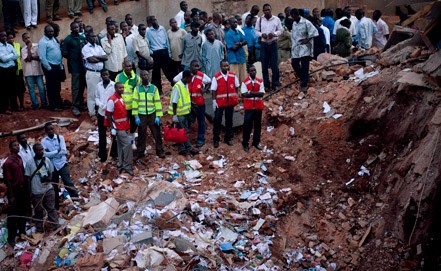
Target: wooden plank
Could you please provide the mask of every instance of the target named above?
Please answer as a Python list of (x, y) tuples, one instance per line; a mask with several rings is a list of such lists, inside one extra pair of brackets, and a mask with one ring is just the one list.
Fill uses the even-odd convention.
[(419, 18), (424, 15), (428, 12), (429, 12), (432, 7), (435, 3), (436, 1), (433, 2), (427, 5), (420, 10), (405, 21), (400, 25), (405, 26), (407, 26), (412, 23), (416, 21)]

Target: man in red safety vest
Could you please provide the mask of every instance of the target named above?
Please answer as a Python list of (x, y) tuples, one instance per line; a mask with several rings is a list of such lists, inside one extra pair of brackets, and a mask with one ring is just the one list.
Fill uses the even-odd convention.
[(245, 111), (244, 118), (243, 141), (242, 142), (243, 148), (245, 152), (249, 151), (248, 141), (249, 141), (251, 132), (254, 126), (253, 140), (252, 144), (256, 149), (261, 150), (260, 144), (261, 128), (262, 116), (262, 112), (264, 108), (263, 95), (265, 94), (263, 80), (256, 77), (256, 68), (252, 65), (248, 67), (248, 72), (249, 76), (245, 79), (241, 86), (241, 92), (243, 100), (243, 104)]
[[(204, 93), (206, 89), (208, 89), (211, 79), (205, 74), (200, 71), (200, 65), (198, 60), (191, 60), (189, 71), (193, 74), (192, 81), (188, 83), (188, 87), (190, 94), (192, 103), (197, 104), (197, 116), (198, 126), (197, 147), (202, 147), (205, 143), (205, 106)], [(176, 83), (182, 79), (182, 72), (181, 72), (172, 80)]]
[(220, 65), (221, 67), (221, 71), (215, 74), (211, 86), (213, 101), (214, 118), (213, 135), (213, 143), (215, 148), (219, 147), (221, 124), (224, 111), (225, 111), (225, 127), (226, 131), (224, 141), (228, 145), (232, 146), (233, 144), (232, 140), (233, 136), (233, 118), (234, 106), (238, 104), (238, 99), (237, 92), (240, 85), (237, 77), (234, 73), (229, 71), (229, 64), (227, 60), (222, 60)]
[(106, 115), (105, 126), (109, 126), (111, 131), (111, 135), (116, 136), (117, 141), (118, 153), (118, 167), (121, 173), (124, 169), (124, 171), (133, 176), (132, 166), (133, 162), (133, 153), (131, 145), (131, 138), (129, 134), (130, 125), (127, 114), (126, 106), (124, 103), (122, 95), (124, 92), (124, 86), (121, 82), (117, 82), (114, 87), (115, 87), (115, 93), (111, 96), (107, 102), (106, 109)]

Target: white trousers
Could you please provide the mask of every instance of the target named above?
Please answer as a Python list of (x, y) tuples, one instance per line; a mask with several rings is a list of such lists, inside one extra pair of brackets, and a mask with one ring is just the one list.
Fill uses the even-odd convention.
[(23, 4), (24, 14), (24, 18), (25, 26), (27, 27), (31, 25), (37, 25), (38, 5), (37, 0), (24, 0)]
[(87, 103), (88, 111), (90, 116), (94, 116), (95, 114), (95, 95), (97, 87), (97, 84), (101, 81), (101, 77), (100, 72), (95, 72), (87, 70), (86, 74), (87, 94)]

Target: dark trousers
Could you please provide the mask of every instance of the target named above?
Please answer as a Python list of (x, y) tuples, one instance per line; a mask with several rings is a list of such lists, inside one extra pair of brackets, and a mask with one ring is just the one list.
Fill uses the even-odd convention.
[(127, 110), (127, 116), (129, 120), (130, 126), (130, 134), (133, 134), (136, 130), (138, 126), (136, 125), (135, 118), (132, 113), (132, 110)]
[(245, 110), (244, 117), (243, 139), (242, 144), (244, 146), (248, 146), (248, 143), (250, 138), (251, 132), (254, 127), (253, 136), (253, 141), (251, 145), (256, 146), (260, 144), (261, 130), (262, 114), (262, 110), (250, 109), (252, 110)]
[(164, 153), (161, 135), (160, 131), (160, 127), (155, 123), (156, 114), (154, 113), (148, 115), (138, 115), (140, 119), (141, 123), (140, 127), (138, 129), (137, 155), (138, 159), (139, 158), (143, 157), (146, 148), (147, 132), (147, 126), (150, 130), (153, 138), (155, 142), (156, 154), (159, 155)]
[[(87, 7), (89, 11), (92, 10), (93, 10), (94, 6), (94, 4), (95, 0), (87, 0)], [(97, 1), (101, 6), (102, 7), (107, 7), (106, 1), (104, 0), (97, 0)]]
[(59, 0), (46, 0), (46, 18), (48, 19), (52, 19), (56, 16), (58, 16), (58, 13), (60, 5)]
[(270, 67), (272, 71), (272, 87), (275, 88), (280, 85), (279, 79), (280, 75), (279, 76), (278, 59), (278, 42), (274, 42), (270, 44), (263, 43), (261, 44), (260, 55), (262, 66), (262, 73), (265, 87), (270, 87), (269, 75), (268, 68)]
[(16, 80), (10, 80), (16, 77), (16, 67), (11, 67), (9, 68), (0, 68), (0, 81), (2, 85), (0, 93), (2, 93), (2, 99), (0, 99), (0, 112), (4, 112), (8, 110), (18, 110), (17, 99), (17, 93)]
[(12, 193), (15, 200), (15, 204), (9, 204), (7, 211), (8, 216), (7, 220), (8, 236), (8, 243), (14, 243), (16, 236), (22, 233), (25, 234), (26, 221), (27, 219), (23, 217), (12, 217), (15, 216), (29, 216), (31, 208), (30, 201), (29, 185), (25, 184), (12, 187)]
[(168, 80), (172, 83), (173, 81), (173, 77), (171, 76), (169, 64), (171, 60), (169, 56), (168, 49), (160, 49), (162, 50), (153, 51), (152, 57), (154, 61), (152, 75), (152, 79), (151, 83), (157, 86), (159, 93), (162, 94), (161, 72), (161, 69)]
[(65, 71), (61, 69), (61, 65), (51, 65), (51, 70), (47, 70), (43, 65), (42, 67), (46, 80), (47, 95), (49, 103), (48, 109), (52, 110), (57, 109), (63, 109), (63, 102), (61, 96), (61, 83), (63, 74)]
[(232, 130), (233, 123), (233, 118), (234, 106), (230, 106), (228, 107), (220, 107), (216, 108), (215, 113), (214, 119), (213, 134), (213, 141), (215, 142), (219, 142), (220, 140), (220, 135), (222, 119), (225, 110), (225, 135), (224, 142), (227, 142), (233, 139), (233, 128)]
[(18, 75), (16, 75), (16, 79), (17, 95), (19, 103), (20, 108), (24, 108), (24, 94), (26, 90), (25, 83), (24, 84), (23, 70), (20, 70)]
[(182, 68), (181, 70), (181, 61), (175, 61), (171, 59), (170, 60), (169, 68), (170, 76), (174, 78), (177, 74), (183, 70)]
[(112, 81), (115, 81), (117, 75), (123, 71), (113, 72), (114, 71), (109, 71), (109, 76)]
[(301, 87), (307, 87), (309, 79), (309, 70), (310, 56), (304, 56), (306, 57), (296, 58), (292, 58), (291, 63), (292, 66), (297, 75), (301, 82)]
[(65, 188), (71, 197), (78, 197), (78, 194), (74, 185), (71, 179), (69, 168), (67, 164), (65, 164), (60, 170), (54, 169), (54, 171), (52, 175), (52, 179), (55, 195), (55, 207), (58, 211), (59, 207), (59, 178), (61, 177), (62, 180), (64, 184)]
[[(189, 119), (189, 114), (186, 114), (188, 115), (178, 116), (179, 124), (180, 124), (182, 128), (184, 128), (187, 134), (189, 133), (190, 122)], [(189, 139), (187, 139), (187, 141), (183, 143), (180, 143), (178, 147), (180, 152), (182, 151), (184, 152), (188, 152), (192, 150), (192, 146)]]
[(84, 102), (84, 92), (86, 85), (85, 72), (80, 72), (82, 73), (75, 73), (71, 74), (72, 76), (71, 89), (72, 87), (72, 106), (78, 109)]
[(205, 104), (203, 105), (198, 105), (197, 120), (198, 124), (198, 128), (197, 143), (205, 143)]
[(44, 210), (46, 210), (49, 222), (53, 230), (57, 228), (58, 222), (58, 214), (55, 205), (56, 199), (54, 189), (51, 189), (44, 194), (34, 195), (33, 196), (34, 215), (36, 228), (38, 232), (44, 232), (44, 225), (42, 220), (44, 216)]
[[(107, 128), (104, 124), (104, 118), (106, 117), (99, 115), (101, 114), (97, 114), (98, 127), (99, 143), (99, 150), (98, 155), (101, 161), (101, 162), (105, 162), (107, 159), (107, 149), (106, 151), (107, 145), (106, 134)], [(110, 152), (111, 157), (118, 157), (117, 148), (117, 143), (113, 135), (111, 139), (112, 141), (111, 154)]]
[[(4, 20), (5, 30), (10, 29), (10, 30), (14, 29), (17, 25), (17, 24), (20, 19), (20, 15), (22, 17), (21, 7), (20, 6), (20, 2), (18, 1), (7, 1), (3, 0), (2, 3), (2, 11), (4, 16)], [(22, 21), (24, 19), (22, 18), (21, 18)]]

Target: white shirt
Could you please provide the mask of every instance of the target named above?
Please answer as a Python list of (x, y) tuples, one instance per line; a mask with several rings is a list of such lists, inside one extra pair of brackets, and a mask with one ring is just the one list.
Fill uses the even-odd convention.
[(326, 26), (322, 25), (319, 27), (323, 30), (325, 37), (327, 46), (328, 45), (330, 45), (330, 31)]
[(103, 62), (93, 63), (88, 62), (87, 58), (94, 56), (106, 56), (106, 54), (101, 46), (97, 44), (96, 43), (94, 47), (91, 43), (87, 43), (82, 49), (82, 53), (84, 61), (84, 64), (85, 68), (91, 70), (96, 71), (100, 71), (104, 68), (104, 64)]
[[(202, 83), (205, 85), (211, 83), (211, 79), (205, 74), (203, 74)], [(173, 78), (173, 82), (175, 82), (175, 83), (181, 80), (182, 78), (182, 76), (183, 72), (181, 72)], [(192, 78), (192, 82), (194, 81), (195, 77), (194, 75)]]
[[(178, 83), (177, 83), (173, 86), (171, 100), (172, 105), (173, 103), (177, 104), (180, 98), (180, 90), (179, 92), (180, 86), (179, 88)], [(188, 91), (188, 85), (186, 84), (184, 85), (181, 80), (181, 82), (185, 87), (186, 91)]]
[(374, 22), (375, 25), (377, 29), (377, 31), (374, 36), (374, 43), (377, 48), (382, 48), (386, 45), (387, 41), (386, 37), (385, 36), (389, 34), (389, 29), (387, 24), (380, 18), (377, 22)]
[[(248, 92), (249, 91), (245, 83), (243, 82), (242, 81), (241, 88), (241, 93), (243, 93), (243, 94)], [(263, 82), (261, 83), (260, 84), (260, 88), (258, 92), (261, 93), (265, 93), (264, 86)], [(252, 85), (254, 86), (254, 84), (259, 83), (249, 77)]]
[[(312, 56), (313, 50), (313, 38), (319, 35), (318, 31), (314, 25), (310, 21), (305, 19), (301, 17), (298, 23), (294, 21), (293, 23), (291, 37), (292, 46), (291, 49), (291, 58), (299, 58), (307, 56)], [(311, 39), (307, 44), (301, 44), (299, 41), (303, 39)]]
[(267, 34), (272, 33), (276, 36), (271, 39), (263, 39), (262, 37), (262, 41), (267, 42), (271, 42), (278, 39), (276, 38), (283, 32), (283, 28), (281, 24), (281, 22), (279, 18), (275, 16), (273, 16), (268, 20), (264, 15), (257, 20), (255, 27), (255, 34), (259, 37), (261, 37), (263, 33)]
[(24, 147), (20, 144), (19, 143), (20, 150), (18, 154), (22, 158), (23, 162), (23, 166), (26, 167), (26, 163), (34, 158), (35, 154), (33, 150), (29, 144), (26, 145), (26, 148), (22, 148)]
[(182, 24), (185, 22), (184, 17), (185, 12), (181, 10), (176, 14), (175, 18), (178, 27), (181, 28)]
[[(348, 19), (347, 17), (343, 17), (335, 21), (333, 32), (333, 35), (336, 35), (336, 32), (338, 29), (343, 27), (340, 23), (342, 20), (347, 19)], [(352, 36), (356, 35), (356, 24), (353, 23), (351, 19), (351, 24), (349, 29)]]
[[(26, 62), (25, 59), (27, 58), (28, 54), (28, 47), (26, 44), (21, 50), (21, 56), (22, 60), (21, 61), (23, 69), (23, 75), (26, 76), (36, 76), (43, 75), (43, 72), (41, 66), (41, 62), (38, 60), (33, 60), (30, 62)], [(38, 44), (34, 43), (32, 43), (31, 53), (32, 57), (38, 57)]]
[(358, 28), (358, 36), (357, 34), (358, 41), (358, 45), (364, 49), (368, 49), (372, 47), (372, 44), (374, 33), (378, 32), (373, 22), (370, 18), (364, 17), (359, 21)]
[(112, 39), (111, 44), (109, 44), (107, 36), (101, 39), (101, 44), (105, 53), (108, 55), (108, 59), (105, 63), (106, 69), (113, 72), (117, 72), (122, 71), (122, 64), (124, 60), (127, 56), (127, 52), (125, 43), (121, 34), (115, 33), (115, 37)]
[(111, 80), (105, 89), (104, 86), (103, 81), (101, 81), (97, 84), (97, 88), (95, 94), (95, 102), (98, 107), (98, 112), (101, 116), (105, 116), (105, 113), (107, 102), (112, 94), (113, 95), (115, 91), (114, 87), (115, 83)]
[[(210, 89), (210, 90), (215, 92), (216, 91), (217, 91), (218, 86), (217, 82), (216, 77), (213, 77), (212, 82)], [(240, 84), (237, 76), (235, 74), (235, 86), (236, 88), (240, 86)], [(221, 74), (225, 81), (227, 81), (228, 77), (228, 74), (231, 72), (227, 72), (227, 74), (223, 74), (221, 71)]]
[(243, 34), (245, 37), (245, 34), (242, 28), (242, 26), (238, 25), (237, 26), (236, 30), (237, 30)]
[(246, 12), (241, 16), (242, 18), (242, 26), (245, 26), (245, 23), (246, 17), (250, 14), (252, 13), (248, 12), (250, 11)]
[(357, 29), (358, 31), (358, 25), (359, 21), (355, 16), (351, 15), (350, 19), (351, 23), (351, 27), (353, 24), (354, 31), (352, 35), (356, 35), (358, 34)]
[(138, 30), (138, 26), (134, 24), (133, 23), (132, 28), (131, 26), (129, 30), (132, 34), (136, 35), (139, 34)]
[(135, 53), (133, 44), (134, 42), (135, 36), (139, 34), (134, 34), (132, 31), (130, 35), (126, 37), (125, 42), (126, 42), (127, 58), (131, 63), (135, 62), (137, 58)]

